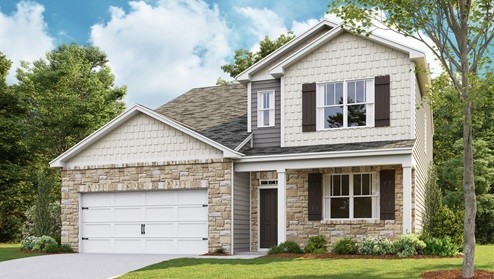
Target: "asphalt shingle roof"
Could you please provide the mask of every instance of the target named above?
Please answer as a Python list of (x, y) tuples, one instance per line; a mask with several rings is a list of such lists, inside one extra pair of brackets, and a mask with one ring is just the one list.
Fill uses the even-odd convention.
[(233, 149), (249, 136), (247, 132), (247, 89), (244, 85), (238, 84), (229, 84), (216, 86), (192, 89), (158, 108), (155, 111), (172, 119), (227, 147)]
[(317, 145), (304, 146), (288, 147), (257, 147), (246, 150), (244, 154), (248, 156), (291, 154), (308, 153), (345, 151), (360, 150), (385, 149), (402, 148), (411, 148), (414, 144), (414, 140), (397, 140), (395, 141), (379, 141), (369, 142), (349, 143), (339, 144)]

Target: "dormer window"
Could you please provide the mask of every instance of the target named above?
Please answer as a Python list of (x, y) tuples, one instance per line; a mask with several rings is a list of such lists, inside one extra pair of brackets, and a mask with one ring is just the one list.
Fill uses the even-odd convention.
[(266, 91), (259, 91), (258, 94), (258, 118), (257, 116), (258, 122), (258, 127), (270, 127), (275, 126), (275, 90), (268, 90)]
[(317, 87), (317, 130), (352, 127), (367, 126), (374, 127), (374, 79), (356, 80), (318, 84)]

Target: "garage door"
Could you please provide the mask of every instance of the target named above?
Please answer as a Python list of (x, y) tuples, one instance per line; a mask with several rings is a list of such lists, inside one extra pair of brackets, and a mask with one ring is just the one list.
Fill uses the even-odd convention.
[(88, 193), (82, 194), (81, 227), (81, 249), (83, 253), (127, 253), (150, 254), (200, 254), (207, 253), (208, 243), (208, 225), (207, 190), (176, 190), (168, 191), (131, 192), (121, 193)]

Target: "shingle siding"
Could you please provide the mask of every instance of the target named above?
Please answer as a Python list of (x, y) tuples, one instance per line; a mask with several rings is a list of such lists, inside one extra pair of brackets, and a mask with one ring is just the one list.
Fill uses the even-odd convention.
[(124, 163), (149, 162), (157, 162), (198, 159), (209, 159), (222, 158), (222, 151), (215, 148), (157, 120), (141, 113), (126, 122), (80, 153), (75, 157), (68, 161), (67, 167), (78, 167)]
[[(280, 80), (268, 80), (262, 81), (252, 82), (251, 91), (251, 95), (252, 119), (251, 126), (253, 134), (253, 139), (254, 147), (280, 146), (281, 140), (281, 116), (280, 105), (281, 99), (280, 84)], [(258, 115), (258, 105), (257, 101), (258, 97), (258, 92), (265, 90), (275, 90), (275, 127), (265, 127), (257, 128)]]
[[(381, 140), (400, 140), (409, 138), (410, 114), (409, 96), (411, 63), (407, 54), (403, 53), (349, 33), (344, 33), (315, 50), (285, 70), (285, 146), (293, 146), (375, 141), (378, 137)], [(377, 127), (345, 128), (307, 133), (302, 133), (302, 83), (318, 83), (356, 79), (371, 78), (383, 75), (390, 75), (391, 82), (390, 113), (390, 127)]]

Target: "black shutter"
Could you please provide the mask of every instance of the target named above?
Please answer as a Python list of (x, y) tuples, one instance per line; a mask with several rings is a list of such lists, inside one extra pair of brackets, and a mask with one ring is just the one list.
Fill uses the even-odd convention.
[(316, 83), (312, 83), (308, 84), (303, 84), (302, 87), (302, 132), (309, 132), (316, 131)]
[(322, 220), (322, 174), (318, 173), (312, 173), (308, 175), (308, 220), (313, 221)]
[(390, 76), (386, 75), (382, 76), (375, 77), (375, 127), (390, 126)]
[(381, 170), (380, 173), (380, 220), (395, 220), (395, 170)]

